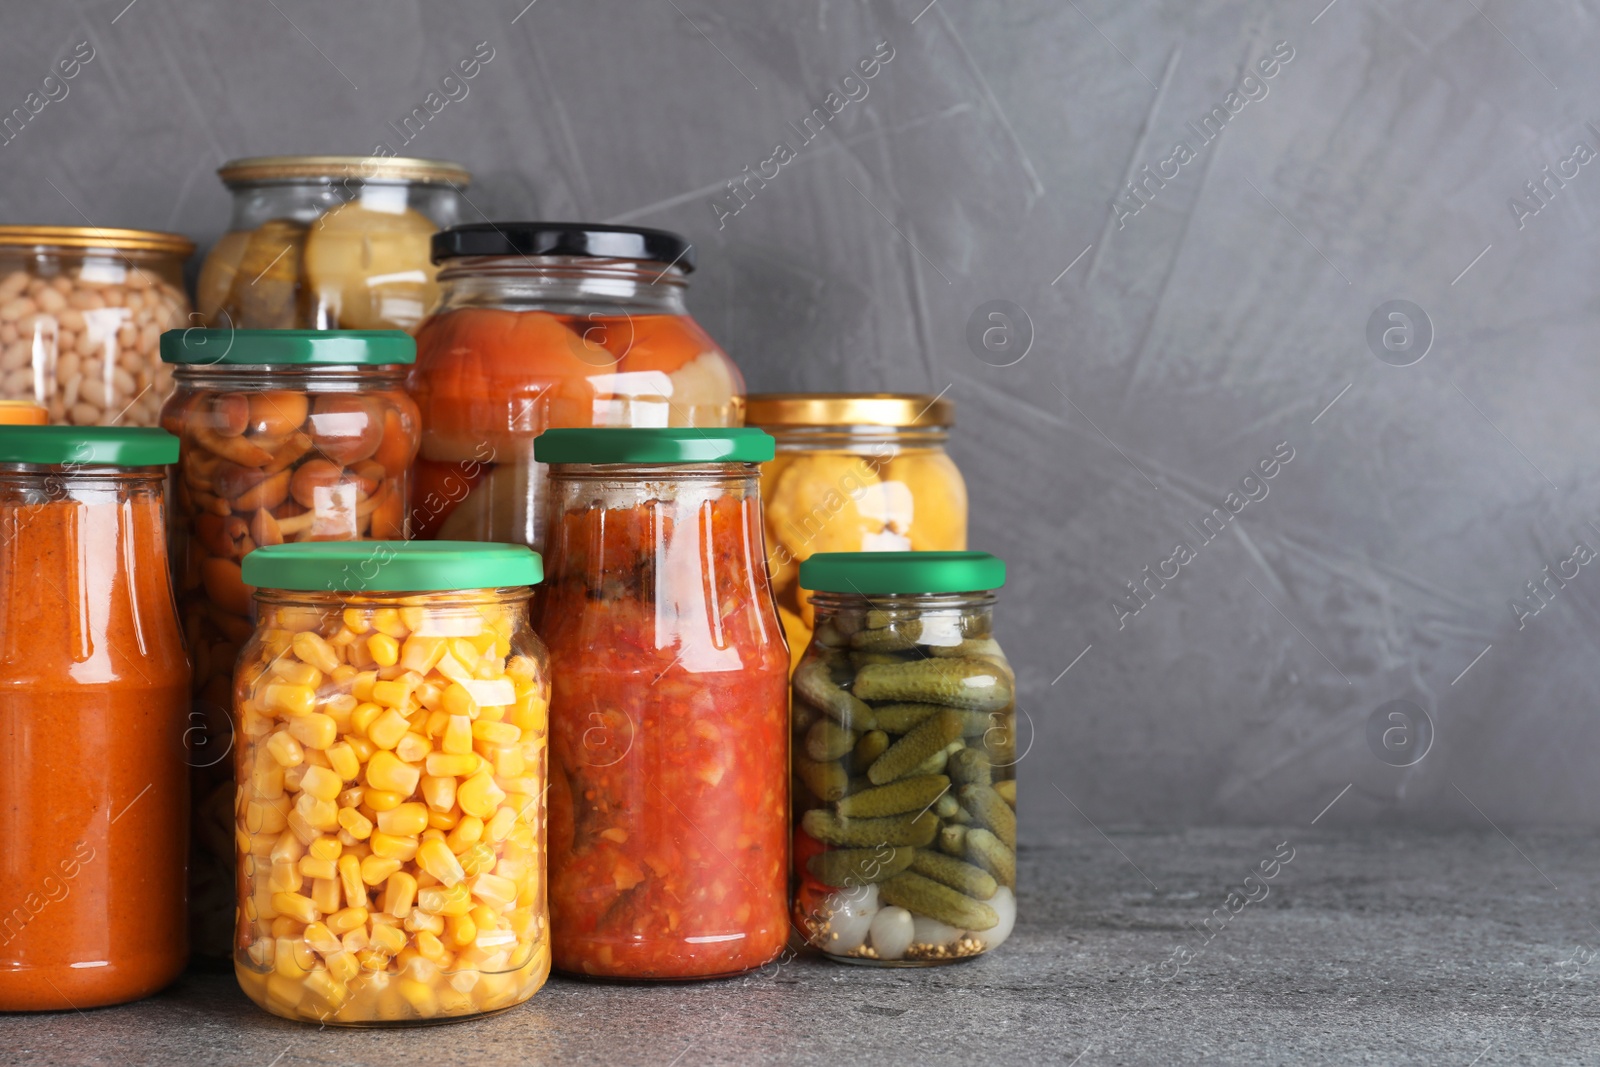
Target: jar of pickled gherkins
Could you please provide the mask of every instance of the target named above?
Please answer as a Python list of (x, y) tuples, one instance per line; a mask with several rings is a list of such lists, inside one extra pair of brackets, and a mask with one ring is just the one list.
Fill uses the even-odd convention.
[(187, 325), (190, 308), (182, 277), (183, 265), (195, 246), (180, 235), (136, 230), (46, 226), (0, 226), (0, 399), (31, 401), (46, 408), (49, 419), (56, 424), (154, 426), (171, 384), (171, 374), (159, 358), (159, 337), (164, 330)]
[(361, 1026), (436, 1021), (497, 1011), (523, 1002), (543, 985), (550, 967), (544, 828), (549, 672), (545, 649), (528, 624), (529, 587), (541, 580), (540, 558), (524, 546), (380, 541), (283, 545), (263, 548), (245, 559), (245, 577), (257, 590), (259, 622), (240, 659), (234, 694), (238, 731), (233, 764), (238, 784), (229, 828), (238, 852), (234, 972), (247, 995), (266, 1010), (289, 1019)]
[(747, 400), (747, 421), (770, 432), (777, 441), (775, 460), (763, 466), (763, 495), (766, 502), (766, 535), (775, 591), (795, 664), (811, 638), (811, 606), (797, 580), (797, 566), (815, 552), (929, 550), (964, 550), (967, 542), (967, 491), (961, 474), (944, 449), (954, 419), (953, 403), (940, 396), (885, 394), (755, 394)]
[(533, 440), (548, 427), (722, 427), (742, 424), (744, 380), (730, 359), (687, 313), (683, 296), (696, 260), (687, 240), (665, 231), (578, 223), (505, 222), (456, 227), (434, 238), (434, 259), (440, 263), (441, 305), (418, 334), (418, 359), (409, 384), (423, 414), (424, 433), (416, 476), (420, 508), (418, 536), (518, 542), (541, 548), (547, 490), (543, 467), (532, 457)]
[(429, 241), (436, 230), (458, 223), (470, 174), (459, 165), (443, 161), (383, 156), (284, 156), (233, 160), (217, 171), (234, 196), (230, 227), (206, 255), (197, 284), (197, 309), (207, 324), (218, 328), (415, 329), (436, 300), (435, 269), (429, 257)]
[(787, 938), (788, 751), (787, 656), (762, 561), (757, 463), (772, 457), (771, 437), (748, 429), (568, 429), (548, 431), (535, 442), (536, 459), (550, 465), (549, 585), (540, 594), (539, 629), (550, 646), (553, 682), (551, 715), (550, 874), (555, 967), (570, 973), (621, 979), (690, 979), (732, 975), (765, 964), (781, 953)]
[(800, 566), (800, 583), (814, 592), (816, 632), (793, 677), (794, 921), (810, 945), (841, 963), (918, 966), (957, 961), (996, 948), (1009, 937), (1015, 920), (1016, 814), (1014, 676), (992, 632), (993, 590), (1004, 584), (1005, 564), (984, 552), (816, 553)]
[(172, 508), (174, 571), (184, 629), (194, 661), (195, 739), (204, 741), (194, 765), (193, 942), (196, 956), (225, 961), (232, 913), (230, 779), (226, 757), (233, 736), (228, 714), (233, 666), (253, 627), (252, 591), (241, 577), (241, 562), (254, 548), (288, 542), (403, 538), (407, 536), (410, 470), (419, 434), (416, 408), (402, 387), (405, 365), (414, 361), (414, 340), (401, 331), (217, 330), (195, 328), (167, 333), (161, 340), (162, 358), (174, 366), (176, 387), (162, 414), (163, 425), (182, 441)]
[(152, 994), (179, 976), (187, 958), (185, 904), (188, 797), (184, 742), (190, 672), (171, 595), (163, 517), (166, 466), (177, 458), (178, 441), (158, 428), (6, 426), (0, 430), (0, 888), (0, 1011), (64, 1010), (120, 1003)]

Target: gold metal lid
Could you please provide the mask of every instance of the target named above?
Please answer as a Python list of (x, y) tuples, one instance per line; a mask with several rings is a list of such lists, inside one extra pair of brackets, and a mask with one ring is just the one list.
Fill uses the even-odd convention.
[(195, 244), (182, 235), (161, 232), (116, 228), (6, 225), (0, 227), (0, 246), (9, 248), (49, 246), (64, 248), (166, 253), (186, 258), (194, 252)]
[(897, 393), (848, 394), (841, 393), (771, 393), (749, 395), (746, 400), (746, 424), (766, 428), (839, 426), (948, 427), (954, 425), (954, 403), (940, 396)]
[(225, 184), (313, 179), (354, 179), (383, 182), (408, 182), (468, 185), (472, 176), (463, 166), (449, 161), (401, 157), (321, 155), (250, 157), (227, 162), (216, 172)]

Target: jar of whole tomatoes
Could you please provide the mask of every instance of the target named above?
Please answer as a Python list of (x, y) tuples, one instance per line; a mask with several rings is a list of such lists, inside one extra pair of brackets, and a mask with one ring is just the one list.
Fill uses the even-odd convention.
[(181, 271), (195, 245), (180, 235), (137, 230), (47, 226), (0, 226), (0, 399), (32, 401), (46, 409), (50, 421), (58, 424), (154, 426), (172, 380), (158, 353), (162, 331), (191, 324)]
[(418, 536), (518, 542), (541, 548), (547, 490), (543, 467), (533, 458), (533, 440), (547, 428), (603, 426), (738, 426), (742, 421), (744, 385), (734, 363), (688, 314), (683, 298), (695, 260), (691, 245), (682, 237), (658, 230), (576, 223), (505, 223), (459, 226), (435, 236), (433, 250), (440, 269), (441, 302), (418, 335), (418, 360), (409, 384), (423, 414), (424, 433), (416, 476), (419, 506)]
[(163, 516), (166, 465), (177, 459), (178, 441), (159, 429), (107, 427), (0, 426), (0, 763), (0, 1011), (64, 1010), (120, 1003), (152, 994), (179, 976), (187, 957), (185, 908), (188, 795), (184, 745), (190, 671), (171, 595)]
[(766, 531), (774, 587), (795, 664), (811, 638), (812, 607), (797, 581), (797, 566), (815, 552), (932, 550), (953, 551), (967, 548), (967, 490), (961, 473), (944, 449), (954, 418), (954, 403), (937, 395), (885, 394), (757, 394), (748, 398), (747, 421), (770, 432), (777, 441), (775, 459), (763, 467)]
[(234, 696), (239, 735), (234, 762), (238, 790), (229, 825), (238, 851), (234, 970), (245, 994), (269, 1012), (292, 1019), (354, 1026), (435, 1021), (496, 1011), (523, 1002), (542, 986), (551, 967), (544, 876), (544, 806), (549, 685), (548, 657), (528, 621), (529, 588), (542, 578), (540, 558), (524, 546), (381, 541), (280, 545), (253, 552), (243, 564), (260, 606), (258, 624), (240, 659)]
[(992, 633), (993, 590), (1005, 583), (1005, 564), (984, 552), (915, 552), (903, 553), (821, 553), (800, 564), (800, 583), (814, 594), (816, 633), (793, 677), (794, 849), (794, 921), (810, 945), (840, 962), (905, 966), (952, 962), (995, 949), (1011, 935), (1016, 913), (1016, 740), (1013, 672)]
[(207, 324), (218, 328), (416, 329), (436, 299), (435, 270), (429, 256), (429, 241), (436, 230), (458, 223), (470, 175), (462, 166), (444, 161), (386, 156), (281, 156), (230, 160), (217, 172), (234, 196), (230, 228), (207, 253), (197, 284), (197, 309)]
[(757, 463), (772, 457), (771, 437), (755, 429), (568, 429), (547, 431), (535, 444), (537, 461), (550, 464), (549, 586), (540, 595), (540, 630), (550, 647), (553, 682), (551, 715), (550, 872), (555, 967), (570, 973), (624, 979), (692, 979), (738, 974), (771, 961), (786, 944), (788, 768), (787, 656), (763, 564)]
[(254, 625), (252, 591), (241, 575), (241, 561), (257, 547), (291, 542), (382, 539), (406, 537), (410, 467), (418, 442), (417, 411), (402, 385), (406, 365), (414, 360), (414, 340), (401, 331), (217, 330), (195, 328), (163, 335), (161, 356), (175, 368), (176, 389), (163, 411), (163, 425), (181, 439), (172, 512), (174, 571), (184, 629), (194, 661), (195, 739), (204, 743), (194, 761), (193, 943), (196, 956), (226, 959), (232, 911), (231, 780), (225, 758), (232, 739), (229, 695), (235, 662)]

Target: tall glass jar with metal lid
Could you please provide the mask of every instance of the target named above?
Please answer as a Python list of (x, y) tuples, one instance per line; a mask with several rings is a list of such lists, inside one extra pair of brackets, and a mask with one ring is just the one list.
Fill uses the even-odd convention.
[(172, 381), (159, 356), (159, 336), (165, 330), (192, 324), (181, 270), (195, 246), (184, 236), (149, 231), (56, 226), (0, 226), (0, 400), (27, 400), (42, 406), (55, 424), (154, 426)]
[(775, 459), (763, 467), (767, 544), (775, 591), (795, 662), (811, 638), (811, 607), (797, 579), (797, 566), (815, 552), (932, 550), (953, 551), (967, 548), (967, 491), (962, 475), (944, 449), (954, 419), (954, 402), (939, 396), (911, 394), (754, 394), (747, 401), (747, 421), (770, 432), (778, 442)]
[(1016, 915), (1016, 740), (1014, 675), (992, 631), (993, 591), (1006, 580), (1002, 561), (977, 552), (817, 553), (800, 566), (800, 580), (815, 604), (816, 634), (793, 677), (794, 855), (794, 922), (811, 946), (840, 962), (921, 967), (965, 959), (996, 948), (1010, 936)]
[(545, 779), (550, 676), (545, 649), (528, 624), (529, 591), (543, 577), (539, 557), (523, 546), (472, 543), (380, 541), (263, 547), (244, 561), (246, 579), (257, 588), (258, 624), (240, 659), (235, 690), (237, 799), (230, 814), (230, 835), (237, 844), (237, 911), (233, 968), (246, 995), (273, 1014), (302, 1021), (360, 1026), (431, 1022), (501, 1010), (524, 1001), (544, 984), (551, 961), (545, 881)]
[(208, 252), (198, 280), (196, 306), (207, 325), (222, 328), (402, 329), (414, 332), (436, 299), (435, 270), (429, 256), (429, 240), (435, 231), (459, 223), (470, 174), (458, 164), (437, 160), (376, 156), (282, 156), (233, 160), (217, 171), (233, 195), (233, 211), (228, 230)]
[(690, 242), (666, 231), (582, 223), (500, 222), (454, 228), (434, 238), (434, 258), (440, 265), (441, 304), (420, 332), (411, 389), (423, 412), (424, 436), (417, 471), (420, 536), (520, 542), (540, 548), (547, 488), (543, 467), (533, 458), (533, 440), (548, 427), (733, 427), (743, 423), (743, 379), (731, 360), (686, 311), (684, 294), (696, 260)]
[(161, 339), (162, 358), (175, 368), (176, 387), (162, 414), (163, 424), (182, 441), (173, 500), (173, 559), (183, 625), (195, 663), (194, 692), (210, 755), (195, 761), (194, 942), (197, 957), (225, 958), (232, 911), (231, 780), (225, 760), (229, 738), (229, 693), (234, 663), (254, 624), (252, 591), (241, 575), (241, 563), (255, 548), (288, 542), (383, 539), (407, 537), (410, 469), (419, 437), (418, 412), (401, 384), (415, 353), (414, 339), (400, 331), (172, 330)]
[(186, 962), (185, 867), (189, 805), (185, 762), (189, 672), (171, 591), (162, 515), (166, 466), (177, 459), (178, 441), (162, 430), (118, 427), (0, 426), (0, 880), (6, 895), (0, 930), (0, 1011), (65, 1010), (126, 1002), (154, 993), (177, 977)]
[(553, 683), (551, 713), (550, 868), (555, 966), (573, 974), (633, 980), (679, 980), (734, 975), (765, 964), (781, 953), (787, 937), (788, 752), (787, 657), (762, 561), (757, 464), (773, 455), (771, 437), (752, 429), (551, 429), (536, 441), (536, 459), (550, 465), (549, 581), (539, 595), (539, 629), (550, 647)]

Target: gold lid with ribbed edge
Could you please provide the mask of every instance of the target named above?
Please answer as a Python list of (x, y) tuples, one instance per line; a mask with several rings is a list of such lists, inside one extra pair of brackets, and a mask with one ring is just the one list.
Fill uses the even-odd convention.
[(217, 172), (224, 184), (315, 179), (355, 179), (378, 182), (415, 182), (466, 186), (472, 177), (465, 167), (451, 161), (402, 157), (322, 155), (244, 157), (227, 162)]
[(745, 407), (745, 424), (765, 428), (854, 426), (915, 427), (948, 427), (954, 425), (954, 403), (940, 396), (897, 393), (770, 393), (748, 395)]
[(0, 248), (39, 247), (46, 246), (64, 248), (166, 253), (186, 258), (193, 253), (196, 245), (188, 238), (178, 234), (130, 229), (62, 226), (2, 225), (0, 229)]

